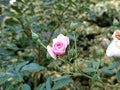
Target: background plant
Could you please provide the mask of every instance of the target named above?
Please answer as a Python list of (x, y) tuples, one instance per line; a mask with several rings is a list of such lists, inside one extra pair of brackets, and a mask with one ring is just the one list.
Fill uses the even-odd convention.
[[(103, 89), (110, 90), (119, 89), (120, 70), (119, 69), (119, 58), (110, 58), (106, 57), (105, 52), (107, 46), (101, 42), (104, 36), (109, 39), (112, 40), (111, 36), (115, 29), (119, 29), (119, 23), (120, 19), (119, 16), (119, 12), (120, 2), (116, 0), (108, 1), (100, 0), (102, 1), (96, 0), (52, 0), (19, 0), (12, 5), (8, 4), (9, 0), (2, 0), (0, 4), (0, 27), (0, 72), (0, 85), (1, 85), (0, 89), (7, 90), (19, 89), (28, 90), (39, 90), (48, 89), (46, 90), (54, 89), (67, 90), (65, 89), (81, 90), (85, 90), (89, 89), (94, 90), (98, 89), (99, 90)], [(32, 32), (33, 32), (39, 36), (39, 40), (46, 46), (59, 34), (61, 33), (69, 37), (71, 42), (64, 57), (60, 57), (59, 60), (54, 61), (53, 59), (49, 57), (45, 48), (41, 46), (41, 44), (36, 40), (32, 38)]]

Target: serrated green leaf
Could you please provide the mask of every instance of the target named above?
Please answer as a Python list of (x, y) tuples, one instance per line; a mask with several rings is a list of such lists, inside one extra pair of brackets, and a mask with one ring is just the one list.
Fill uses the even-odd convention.
[(29, 62), (21, 62), (23, 63), (18, 63), (16, 67), (16, 71), (19, 71), (22, 67), (28, 63)]
[(113, 71), (111, 70), (107, 67), (104, 67), (102, 68), (98, 71), (106, 73), (107, 74), (113, 74)]
[(120, 61), (117, 61), (108, 66), (108, 69), (112, 69), (116, 68), (120, 65)]
[(5, 74), (0, 68), (0, 77), (4, 76)]
[(119, 25), (119, 21), (115, 18), (113, 20), (113, 25)]
[(54, 81), (58, 81), (63, 79), (67, 79), (71, 76), (70, 75), (66, 75), (64, 76), (58, 77), (53, 80)]
[(39, 72), (39, 71), (44, 69), (44, 67), (39, 65), (40, 64), (32, 63), (27, 65), (26, 65), (22, 68), (22, 72), (23, 71), (35, 72)]
[(15, 76), (17, 74), (13, 71), (8, 71), (7, 70), (6, 75), (12, 76)]
[(31, 22), (32, 23), (37, 21), (38, 19), (39, 18), (35, 16), (31, 18), (30, 18), (29, 22)]
[(50, 78), (48, 76), (46, 83), (46, 90), (51, 90), (51, 85)]
[(61, 87), (65, 86), (71, 82), (72, 82), (72, 80), (64, 79), (58, 81), (56, 81), (55, 84), (54, 84), (52, 89), (54, 90), (56, 89), (63, 88)]
[(99, 74), (94, 74), (92, 78), (93, 81), (97, 80), (99, 76)]
[(20, 81), (24, 81), (23, 78), (22, 74), (18, 72), (17, 72), (15, 77), (18, 81), (22, 82)]
[(67, 36), (71, 39), (70, 40), (76, 41), (75, 40), (74, 36), (70, 35)]
[(7, 44), (7, 43), (3, 46), (10, 50), (14, 50), (14, 51), (18, 50), (18, 46), (17, 48), (16, 44), (11, 43), (13, 44)]
[(45, 83), (41, 84), (34, 90), (44, 90), (45, 86)]
[(93, 68), (97, 68), (99, 66), (99, 62), (97, 62), (93, 60), (90, 62), (92, 62)]
[(9, 76), (7, 75), (5, 75), (1, 77), (0, 80), (0, 85), (4, 83), (8, 80)]
[(93, 68), (84, 68), (82, 71), (86, 73), (89, 73), (97, 71)]
[(2, 48), (0, 48), (0, 55), (9, 55), (11, 52)]
[(120, 69), (116, 74), (117, 81), (118, 80), (120, 80)]
[(14, 86), (13, 85), (10, 85), (6, 86), (5, 90), (14, 90)]
[(31, 90), (31, 88), (28, 84), (24, 84), (21, 88), (21, 90)]

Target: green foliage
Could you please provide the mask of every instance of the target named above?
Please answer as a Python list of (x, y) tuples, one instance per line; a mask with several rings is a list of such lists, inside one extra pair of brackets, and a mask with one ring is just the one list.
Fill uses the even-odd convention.
[(94, 72), (97, 71), (93, 68), (85, 68), (84, 67), (83, 72), (88, 73)]
[[(120, 11), (120, 1), (116, 0), (105, 1), (103, 0), (18, 0), (13, 4), (8, 4), (9, 0), (1, 0), (0, 3), (0, 89), (3, 90), (60, 90), (69, 90), (67, 89), (74, 90), (106, 90), (116, 90), (120, 89), (119, 85), (120, 75), (120, 62), (118, 58), (110, 58), (106, 57), (105, 52), (107, 47), (107, 43), (103, 45), (102, 40), (104, 36), (112, 41), (111, 35), (112, 36), (113, 31), (120, 28)], [(47, 58), (47, 52), (46, 47), (49, 43), (51, 44), (52, 39), (56, 37), (60, 33), (64, 34), (70, 38), (70, 44), (66, 50), (66, 54), (57, 58), (58, 60), (55, 61), (51, 58)]]
[(54, 84), (52, 89), (54, 89), (52, 90), (58, 89), (64, 86), (65, 86), (71, 82), (73, 81), (69, 80), (69, 77), (71, 76), (65, 76), (58, 78), (54, 79)]
[(45, 87), (45, 83), (41, 84), (35, 89), (38, 90), (43, 90)]
[(21, 88), (21, 90), (31, 90), (30, 86), (28, 84), (24, 84)]
[(120, 69), (116, 74), (117, 81), (118, 80), (120, 80)]
[(51, 90), (51, 81), (49, 77), (48, 76), (46, 83), (46, 88), (47, 90)]
[[(47, 78), (46, 83), (41, 84), (35, 89), (38, 90), (44, 90), (42, 89), (50, 90), (54, 90), (62, 88), (64, 86), (65, 86), (71, 82), (72, 82), (69, 78), (71, 77), (68, 75), (64, 76), (63, 76), (53, 79), (53, 82), (51, 81), (50, 77)], [(51, 84), (51, 83), (53, 83), (53, 87)]]
[(39, 65), (35, 63), (31, 63), (27, 65), (26, 65), (22, 68), (22, 72), (23, 71), (36, 72), (38, 72), (43, 69), (45, 68), (43, 66), (39, 66)]
[(120, 61), (116, 61), (114, 62), (110, 65), (108, 67), (109, 69), (113, 69), (119, 67), (120, 63)]

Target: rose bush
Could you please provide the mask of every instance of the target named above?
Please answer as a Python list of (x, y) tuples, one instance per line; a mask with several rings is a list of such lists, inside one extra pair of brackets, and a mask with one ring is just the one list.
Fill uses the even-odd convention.
[(64, 34), (61, 34), (56, 37), (58, 38), (53, 39), (53, 43), (52, 48), (49, 44), (47, 47), (47, 50), (49, 54), (50, 54), (52, 58), (56, 60), (56, 56), (59, 55), (64, 55), (66, 51), (67, 46), (69, 43), (69, 38), (68, 37), (63, 35)]
[[(113, 44), (109, 42), (111, 35), (115, 30), (120, 28), (120, 23), (119, 25), (120, 17), (119, 19), (120, 11), (120, 1), (114, 0), (83, 0), (23, 0), (1, 0), (0, 7), (1, 8), (0, 13), (1, 13), (0, 20), (0, 82), (0, 90), (119, 90), (120, 88), (119, 81), (120, 83), (120, 58), (108, 58), (105, 53), (106, 47), (110, 44), (109, 48), (108, 50), (110, 55), (115, 54), (119, 54), (119, 35), (120, 37), (119, 30), (113, 34)], [(48, 51), (52, 58), (48, 58)], [(17, 1), (12, 4), (8, 1)], [(71, 39), (69, 47), (67, 47), (69, 43), (69, 38)], [(55, 39), (52, 38), (58, 34)], [(52, 39), (54, 41), (49, 44)], [(65, 38), (67, 34), (69, 37)], [(53, 58), (56, 59), (58, 60), (53, 60)]]

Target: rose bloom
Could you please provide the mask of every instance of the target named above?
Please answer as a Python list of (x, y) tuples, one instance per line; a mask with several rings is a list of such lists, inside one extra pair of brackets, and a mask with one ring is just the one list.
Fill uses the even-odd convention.
[(120, 55), (120, 31), (118, 30), (117, 30), (113, 33), (112, 38), (113, 36), (113, 41), (111, 43), (108, 47), (106, 51), (106, 55), (110, 57), (112, 56), (116, 56), (119, 57)]
[(110, 42), (108, 38), (103, 38), (102, 41), (103, 44), (109, 44)]
[(115, 30), (112, 36), (114, 40), (115, 39), (120, 40), (120, 30)]
[(52, 48), (49, 44), (47, 47), (47, 50), (48, 52), (51, 56), (53, 58), (56, 60), (56, 56), (59, 55), (60, 55), (60, 56), (65, 54), (67, 46), (69, 43), (69, 38), (68, 37), (63, 35), (64, 34), (61, 34), (56, 37), (58, 38), (53, 39), (53, 41)]

